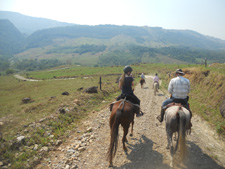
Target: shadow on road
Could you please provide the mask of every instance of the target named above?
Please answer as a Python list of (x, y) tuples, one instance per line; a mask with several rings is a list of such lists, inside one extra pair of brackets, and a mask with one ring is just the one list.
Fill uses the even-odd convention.
[(127, 153), (127, 159), (128, 159), (132, 162), (129, 162), (119, 167), (114, 167), (112, 168), (119, 169), (161, 169), (167, 169), (171, 168), (167, 165), (165, 164), (163, 164), (163, 156), (159, 152), (155, 151), (152, 149), (154, 142), (148, 138), (143, 135), (142, 136), (140, 140), (135, 140), (140, 143), (138, 143), (134, 145), (130, 144), (128, 144), (128, 148), (132, 150), (128, 155)]
[(188, 157), (184, 164), (187, 168), (194, 169), (224, 169), (224, 167), (217, 164), (216, 161), (202, 151), (200, 147), (193, 142), (188, 141), (187, 143), (188, 147)]
[[(163, 163), (163, 156), (164, 154), (159, 153), (159, 152), (152, 149), (153, 145), (158, 143), (155, 143), (150, 139), (143, 135), (142, 136), (140, 140), (135, 140), (138, 142), (135, 144), (127, 144), (129, 149), (132, 151), (128, 154), (126, 154), (128, 159), (131, 161), (119, 167), (114, 166), (113, 168), (116, 169), (170, 169), (171, 167), (167, 164)], [(175, 164), (174, 168), (177, 169), (223, 169), (225, 168), (221, 166), (216, 163), (211, 157), (206, 154), (204, 154), (199, 146), (192, 142), (187, 142), (189, 155), (188, 153), (187, 159), (183, 164), (179, 165), (181, 163), (179, 162), (175, 162)]]
[(158, 94), (158, 96), (166, 96), (163, 94)]

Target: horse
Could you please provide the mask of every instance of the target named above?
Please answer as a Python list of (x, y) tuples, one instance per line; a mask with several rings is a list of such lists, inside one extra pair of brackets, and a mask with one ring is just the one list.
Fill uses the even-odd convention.
[[(181, 104), (175, 104), (175, 105), (170, 107), (166, 109), (165, 114), (166, 129), (168, 145), (167, 144), (167, 149), (170, 149), (171, 161), (171, 165), (173, 168), (174, 158), (173, 158), (179, 146), (180, 156), (180, 160), (183, 161), (186, 156), (186, 150), (187, 152), (186, 143), (186, 137), (185, 133), (190, 129), (190, 119), (191, 115), (188, 109), (184, 108)], [(172, 142), (173, 133), (177, 134), (175, 133), (177, 132), (178, 134), (178, 138), (176, 141), (175, 150), (174, 148)]]
[(146, 79), (141, 78), (140, 81), (141, 88), (143, 88), (143, 84), (146, 83), (145, 80)]
[(156, 96), (156, 92), (158, 92), (159, 85), (158, 87), (159, 84), (156, 82), (154, 82), (153, 86), (154, 92), (155, 97)]
[(136, 105), (130, 102), (125, 99), (121, 99), (113, 104), (112, 110), (109, 122), (111, 132), (110, 133), (111, 138), (110, 141), (110, 145), (107, 154), (107, 160), (109, 161), (109, 165), (110, 167), (113, 166), (113, 165), (112, 161), (116, 154), (118, 142), (119, 125), (121, 124), (122, 128), (123, 126), (123, 131), (124, 131), (122, 140), (123, 148), (124, 151), (127, 152), (127, 148), (126, 147), (125, 142), (128, 142), (126, 136), (127, 136), (130, 125), (131, 123), (131, 132), (130, 136), (134, 136), (133, 135), (134, 115), (136, 111), (139, 111), (136, 109), (139, 109), (138, 105)]

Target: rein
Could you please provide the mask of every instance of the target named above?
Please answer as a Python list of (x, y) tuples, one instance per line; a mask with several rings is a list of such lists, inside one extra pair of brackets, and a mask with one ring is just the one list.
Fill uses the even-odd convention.
[(119, 108), (122, 104), (122, 107), (121, 112), (124, 108), (124, 105), (126, 104), (124, 104), (126, 100), (126, 96), (124, 99), (123, 98), (119, 106), (118, 106)]

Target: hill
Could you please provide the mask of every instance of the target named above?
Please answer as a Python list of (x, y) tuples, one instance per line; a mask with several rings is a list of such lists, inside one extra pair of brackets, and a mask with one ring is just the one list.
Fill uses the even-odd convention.
[(0, 54), (11, 54), (20, 52), (24, 50), (24, 46), (25, 38), (17, 29), (9, 20), (0, 20)]
[(200, 63), (207, 58), (209, 62), (225, 62), (225, 50), (225, 41), (204, 36), (196, 32), (187, 30), (188, 31), (180, 30), (168, 30), (160, 28), (129, 26), (103, 25), (94, 26), (80, 25), (66, 27), (54, 28), (37, 31), (28, 37), (26, 45), (27, 51), (18, 55), (20, 57), (31, 58), (49, 58), (69, 60), (70, 63), (92, 66), (95, 65), (103, 66), (120, 65), (149, 62), (154, 63), (175, 63), (179, 64), (184, 63)]
[[(2, 36), (0, 36), (1, 46), (0, 55), (11, 54), (6, 55), (4, 61), (0, 56), (1, 65), (5, 65), (3, 71), (9, 68), (20, 70), (35, 70), (57, 66), (63, 64), (76, 64), (88, 66), (101, 66), (124, 65), (136, 63), (169, 63), (184, 64), (193, 63), (197, 64), (202, 63), (207, 59), (208, 63), (218, 62), (225, 63), (225, 41), (211, 37), (205, 36), (199, 33), (189, 30), (170, 30), (157, 27), (120, 26), (114, 25), (99, 25), (95, 26), (81, 25), (65, 26), (70, 24), (61, 23), (41, 18), (28, 17), (17, 13), (0, 11), (0, 17), (4, 17), (7, 13), (8, 18), (17, 18), (16, 21), (12, 19), (6, 24), (6, 20), (2, 20), (3, 26), (1, 28)], [(16, 28), (19, 22), (20, 26), (27, 29), (30, 25), (31, 27), (35, 25), (34, 33), (26, 37)], [(21, 31), (26, 30), (21, 28)], [(43, 62), (39, 60), (44, 60)]]
[(60, 22), (53, 20), (42, 18), (33, 17), (24, 15), (16, 12), (2, 11), (0, 11), (0, 19), (7, 19), (11, 21), (18, 29), (20, 32), (25, 34), (29, 35), (38, 30), (40, 30), (55, 27), (59, 27), (73, 25), (73, 24), (62, 22)]
[(76, 26), (61, 27), (42, 30), (38, 31), (34, 33), (28, 37), (27, 48), (40, 47), (52, 44), (54, 39), (59, 38), (68, 38), (70, 39), (84, 37), (100, 39), (111, 39), (114, 37), (121, 35), (131, 38), (133, 42), (139, 44), (154, 47), (182, 46), (194, 48), (211, 49), (225, 49), (225, 41), (218, 39), (202, 35), (196, 32), (188, 30), (169, 30), (160, 28), (148, 27), (127, 26), (107, 25), (88, 26), (86, 25), (74, 25)]

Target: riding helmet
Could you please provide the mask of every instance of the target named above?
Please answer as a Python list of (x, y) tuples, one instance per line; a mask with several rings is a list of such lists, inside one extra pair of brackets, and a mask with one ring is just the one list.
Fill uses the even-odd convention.
[(125, 73), (132, 72), (133, 69), (128, 65), (126, 66), (125, 66), (123, 70), (124, 72)]

